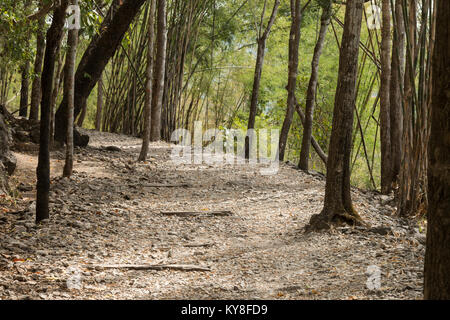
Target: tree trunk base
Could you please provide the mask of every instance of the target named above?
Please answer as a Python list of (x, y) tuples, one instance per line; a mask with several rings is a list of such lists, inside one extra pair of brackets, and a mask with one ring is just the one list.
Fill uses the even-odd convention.
[(335, 227), (346, 225), (354, 226), (366, 226), (366, 224), (355, 210), (350, 213), (344, 210), (340, 210), (340, 212), (332, 212), (325, 209), (319, 214), (313, 215), (310, 220), (309, 224), (305, 228), (305, 232), (316, 232), (325, 231)]

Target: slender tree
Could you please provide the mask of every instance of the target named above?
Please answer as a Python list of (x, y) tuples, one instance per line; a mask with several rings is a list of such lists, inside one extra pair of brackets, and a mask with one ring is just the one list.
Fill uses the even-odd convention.
[[(260, 26), (259, 26), (257, 42), (258, 47), (257, 52), (256, 63), (253, 84), (250, 106), (250, 110), (248, 124), (248, 130), (254, 129), (257, 110), (260, 85), (265, 56), (266, 44), (269, 35), (272, 27), (275, 21), (278, 10), (280, 4), (280, 0), (275, 0), (271, 15), (268, 24), (263, 32), (263, 22), (265, 14), (267, 4), (267, 0), (265, 0), (264, 4), (264, 8), (261, 15)], [(246, 137), (245, 151), (245, 155), (248, 160), (250, 154), (249, 137)]]
[[(20, 94), (21, 92), (20, 99), (19, 116), (22, 117), (26, 118), (28, 115), (29, 92), (30, 65), (30, 62), (27, 60), (24, 64), (21, 69), (21, 89)], [(31, 5), (31, 0), (26, 0), (24, 4), (24, 9), (28, 9)], [(25, 44), (28, 48), (29, 44), (29, 40), (25, 40)]]
[(311, 65), (311, 75), (307, 91), (304, 127), (300, 157), (299, 168), (303, 170), (309, 170), (309, 158), (312, 135), (314, 113), (319, 71), (319, 63), (325, 41), (328, 28), (331, 20), (332, 12), (332, 1), (328, 0), (324, 4), (322, 8), (321, 25), (317, 42), (314, 51), (314, 53)]
[(337, 90), (336, 90), (332, 129), (327, 166), (327, 174), (324, 207), (321, 213), (312, 217), (306, 231), (316, 231), (330, 228), (331, 225), (344, 223), (353, 224), (361, 224), (362, 220), (353, 207), (351, 197), (350, 172), (350, 162), (354, 111), (356, 100), (356, 83), (358, 71), (359, 46), (362, 18), (363, 0), (348, 0), (346, 4), (345, 22), (341, 45)]
[(36, 37), (36, 53), (34, 65), (34, 72), (35, 76), (33, 80), (31, 96), (31, 101), (29, 119), (33, 120), (37, 120), (39, 115), (39, 106), (41, 99), (42, 94), (41, 89), (41, 75), (42, 71), (43, 59), (45, 51), (45, 33), (44, 35), (45, 18), (43, 17), (38, 20), (38, 29)]
[(103, 110), (103, 76), (101, 75), (98, 82), (97, 87), (97, 109), (96, 114), (95, 127), (97, 131), (101, 131), (102, 120)]
[(64, 82), (63, 80), (65, 71), (64, 68), (64, 57), (65, 53), (61, 51), (62, 41), (64, 39), (61, 39), (57, 49), (57, 65), (55, 73), (54, 80), (52, 95), (51, 99), (50, 116), (50, 146), (54, 146), (55, 118), (55, 110), (59, 94), (60, 94), (62, 85)]
[(301, 0), (291, 0), (291, 17), (292, 21), (291, 25), (289, 41), (289, 55), (288, 78), (288, 82), (287, 89), (288, 93), (286, 114), (284, 120), (280, 135), (279, 144), (279, 157), (280, 161), (284, 161), (287, 140), (292, 122), (296, 104), (295, 92), (297, 80), (299, 59), (299, 47), (301, 32), (301, 21), (302, 19)]
[(47, 33), (47, 45), (45, 51), (44, 63), (42, 75), (42, 94), (41, 111), (40, 134), (40, 140), (37, 173), (37, 189), (36, 212), (36, 222), (39, 222), (49, 217), (49, 201), (50, 179), (50, 157), (49, 153), (50, 131), (50, 110), (51, 98), (55, 66), (55, 61), (57, 57), (57, 48), (63, 33), (66, 12), (68, 5), (68, 0), (61, 0), (60, 5), (55, 7), (51, 26)]
[(19, 116), (22, 117), (27, 117), (28, 113), (29, 88), (29, 72), (30, 68), (28, 60), (22, 68), (21, 81), (21, 94), (20, 101)]
[(439, 299), (450, 300), (450, 175), (450, 46), (450, 2), (446, 0), (436, 0), (436, 11), (437, 15), (436, 26), (436, 39), (433, 60), (432, 121), (429, 148), (428, 190), (429, 200), (427, 244), (425, 262), (425, 298), (435, 300)]
[(138, 160), (142, 162), (146, 160), (148, 153), (150, 139), (151, 129), (151, 119), (152, 97), (153, 74), (154, 64), (153, 60), (154, 50), (155, 21), (156, 7), (156, 0), (150, 0), (150, 10), (148, 24), (148, 34), (147, 32), (148, 40), (147, 62), (146, 71), (146, 87), (145, 94), (144, 117), (144, 125), (143, 142), (140, 154)]
[[(94, 37), (85, 52), (78, 66), (75, 76), (75, 102), (74, 117), (76, 118), (86, 103), (88, 96), (94, 88), (97, 83), (99, 78), (107, 64), (121, 42), (125, 33), (128, 29), (130, 24), (140, 10), (146, 0), (113, 0), (110, 8), (100, 27), (100, 33)], [(55, 139), (61, 142), (65, 142), (67, 127), (67, 107), (68, 97), (64, 96), (55, 116)]]
[[(76, 23), (78, 18), (75, 16), (75, 21), (70, 22), (76, 22), (69, 25), (68, 42), (68, 50), (66, 56), (65, 76), (64, 85), (64, 93), (68, 98), (67, 128), (66, 151), (66, 155), (65, 164), (63, 172), (63, 177), (71, 177), (73, 170), (73, 160), (74, 148), (73, 139), (74, 117), (74, 93), (75, 89), (74, 85), (75, 79), (75, 68), (78, 39), (78, 27)], [(78, 6), (78, 0), (70, 0), (71, 5)], [(75, 15), (75, 12), (71, 13)]]
[(153, 88), (151, 123), (151, 128), (150, 141), (158, 141), (161, 137), (161, 115), (163, 100), (163, 96), (165, 75), (166, 59), (167, 37), (166, 14), (166, 0), (158, 0), (157, 11), (158, 15), (157, 28), (157, 52), (155, 64), (155, 78)]
[(402, 142), (403, 116), (401, 84), (404, 78), (405, 62), (405, 31), (402, 4), (402, 0), (396, 0), (395, 6), (392, 11), (394, 12), (394, 38), (392, 52), (391, 74), (390, 91), (390, 115), (391, 159), (392, 163), (391, 168), (391, 176), (394, 183), (398, 183), (401, 165), (402, 155)]
[(391, 25), (390, 0), (382, 0), (382, 30), (381, 53), (381, 75), (380, 98), (380, 122), (381, 156), (381, 187), (382, 193), (386, 194), (390, 192), (392, 181), (391, 169), (392, 165), (391, 158), (391, 140), (390, 117), (390, 98), (391, 64)]

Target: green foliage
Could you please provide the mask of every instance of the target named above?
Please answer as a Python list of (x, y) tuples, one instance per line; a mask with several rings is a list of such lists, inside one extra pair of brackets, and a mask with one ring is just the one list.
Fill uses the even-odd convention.
[[(186, 61), (184, 70), (186, 89), (182, 97), (189, 104), (191, 100), (198, 100), (198, 112), (191, 116), (203, 121), (207, 127), (228, 127), (246, 129), (253, 83), (259, 25), (265, 0), (255, 0), (244, 2), (240, 0), (199, 1), (199, 6), (204, 9), (204, 15), (194, 34), (193, 44), (186, 53)], [(256, 121), (256, 129), (267, 128), (281, 128), (285, 116), (287, 100), (288, 45), (291, 20), (290, 1), (281, 1), (277, 18), (267, 42), (265, 59), (263, 68)], [(35, 38), (37, 23), (27, 21), (26, 17), (36, 11), (37, 1), (31, 1), (30, 6), (25, 6), (25, 1), (0, 0), (0, 69), (16, 72), (13, 77), (13, 92), (20, 90), (18, 69), (24, 62), (33, 60), (35, 52)], [(341, 40), (342, 28), (336, 22), (327, 34), (320, 64), (313, 135), (326, 153), (330, 137), (339, 63), (339, 50), (337, 42)], [(379, 132), (376, 121), (378, 114), (374, 96), (366, 101), (366, 96), (378, 91), (378, 81), (372, 86), (372, 79), (377, 70), (372, 61), (366, 61), (360, 76), (357, 107), (364, 134), (364, 139), (376, 183), (379, 184)], [(311, 70), (311, 63), (318, 34), (322, 9), (332, 0), (315, 0), (310, 2), (303, 15), (301, 35), (298, 82), (296, 95), (301, 107), (305, 108), (306, 96)], [(81, 13), (81, 24), (78, 61), (92, 39), (99, 31), (103, 19), (94, 0), (80, 1)], [(355, 134), (352, 158), (353, 170), (352, 182), (358, 186), (372, 188), (357, 122), (355, 117)], [(295, 115), (287, 146), (287, 158), (294, 163), (298, 161), (303, 130), (299, 117)], [(145, 14), (141, 14), (124, 37), (122, 45), (127, 52), (134, 50), (136, 46), (131, 35), (143, 28)], [(88, 100), (88, 108), (85, 125), (93, 129), (96, 110), (96, 93), (95, 89)], [(325, 170), (321, 160), (311, 152), (312, 168), (321, 171)], [(263, 29), (267, 23), (272, 10), (273, 0), (268, 0), (263, 20)], [(177, 17), (170, 19), (175, 14), (174, 1), (168, 1), (168, 21), (179, 22)], [(333, 8), (337, 18), (344, 20), (344, 7), (336, 3)], [(105, 88), (109, 85), (112, 69), (110, 65), (105, 69)], [(361, 42), (368, 43), (367, 28), (363, 28)], [(103, 1), (104, 9), (110, 6), (112, 0)], [(121, 72), (131, 72), (130, 67)], [(371, 50), (378, 52), (376, 45)]]

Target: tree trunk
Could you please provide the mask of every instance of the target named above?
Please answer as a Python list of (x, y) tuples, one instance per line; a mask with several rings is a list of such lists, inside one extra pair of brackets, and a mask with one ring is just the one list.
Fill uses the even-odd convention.
[(57, 68), (54, 78), (54, 82), (51, 101), (50, 114), (50, 146), (54, 146), (55, 117), (55, 110), (59, 93), (60, 93), (61, 83), (63, 83), (64, 78), (63, 59), (63, 54), (61, 51), (62, 38), (59, 44), (57, 50), (58, 61)]
[(279, 144), (279, 160), (283, 162), (285, 155), (285, 151), (288, 137), (294, 114), (296, 101), (295, 95), (296, 83), (298, 73), (299, 55), (299, 47), (301, 32), (301, 22), (302, 18), (301, 5), (301, 0), (291, 0), (291, 15), (292, 21), (289, 42), (289, 60), (288, 83), (287, 88), (288, 94), (286, 115), (283, 124), (280, 135)]
[(308, 171), (309, 169), (309, 159), (312, 136), (313, 120), (317, 87), (318, 83), (319, 67), (319, 63), (327, 32), (331, 20), (332, 10), (332, 3), (330, 0), (322, 9), (321, 25), (317, 42), (314, 51), (314, 53), (311, 65), (311, 76), (307, 92), (306, 105), (306, 109), (304, 126), (302, 143), (299, 166), (300, 169)]
[(47, 33), (47, 44), (45, 52), (44, 65), (42, 75), (42, 94), (41, 111), (40, 134), (40, 140), (37, 173), (37, 189), (36, 212), (36, 223), (49, 218), (49, 200), (50, 178), (50, 157), (49, 153), (50, 131), (50, 108), (53, 82), (55, 67), (55, 61), (57, 57), (57, 48), (61, 38), (62, 38), (68, 0), (61, 0), (61, 5), (55, 8), (51, 26)]
[(77, 126), (81, 128), (83, 127), (83, 124), (86, 116), (87, 110), (87, 100), (85, 101), (78, 118), (77, 121)]
[(27, 117), (28, 113), (28, 108), (29, 86), (29, 62), (26, 62), (22, 69), (22, 73), (21, 78), (22, 76), (21, 87), (21, 94), (20, 103), (19, 116), (22, 117)]
[[(318, 156), (319, 156), (325, 165), (326, 166), (328, 160), (328, 156), (322, 149), (317, 141), (314, 137), (315, 136), (311, 135), (311, 143)], [(296, 103), (296, 110), (300, 118), (303, 125), (304, 125), (306, 117), (297, 101)]]
[(157, 9), (158, 13), (157, 44), (157, 50), (155, 72), (155, 79), (153, 87), (151, 122), (151, 130), (150, 141), (159, 141), (161, 137), (161, 116), (163, 97), (165, 75), (166, 57), (167, 37), (166, 14), (166, 0), (158, 0), (158, 4)]
[(401, 84), (402, 79), (404, 79), (405, 57), (405, 31), (402, 7), (402, 0), (396, 0), (395, 7), (395, 18), (394, 37), (392, 53), (391, 75), (390, 94), (390, 118), (391, 140), (391, 159), (392, 163), (391, 170), (391, 175), (393, 183), (398, 183), (401, 165), (402, 149), (403, 114)]
[[(128, 29), (130, 24), (139, 11), (145, 0), (114, 0), (109, 11), (100, 28), (100, 33), (94, 37), (84, 54), (77, 69), (75, 77), (75, 102), (74, 117), (76, 118), (86, 103), (87, 99), (97, 82), (107, 64), (121, 42), (125, 33)], [(61, 142), (65, 142), (67, 125), (68, 97), (65, 95), (56, 114), (55, 138)]]
[[(265, 10), (263, 10), (261, 17), (261, 23), (260, 28), (258, 34), (258, 38), (257, 42), (258, 46), (256, 62), (253, 85), (251, 98), (250, 109), (248, 124), (248, 130), (255, 129), (255, 123), (257, 110), (260, 85), (265, 56), (266, 42), (269, 35), (272, 27), (275, 21), (278, 10), (280, 4), (280, 0), (275, 0), (273, 10), (267, 26), (263, 34), (261, 34), (262, 26)], [(246, 159), (249, 159), (250, 153), (249, 137), (246, 137), (245, 146), (245, 155)]]
[(31, 98), (30, 115), (29, 116), (30, 120), (38, 120), (39, 114), (39, 105), (41, 101), (41, 95), (42, 97), (41, 88), (41, 75), (42, 71), (43, 59), (45, 51), (45, 37), (43, 29), (45, 24), (44, 18), (39, 19), (39, 24), (36, 39), (37, 44), (36, 51), (36, 55), (35, 59), (34, 68), (35, 77), (33, 81), (32, 87)]
[(0, 105), (0, 195), (4, 195), (8, 194), (9, 190), (8, 181), (8, 177), (13, 174), (16, 168), (16, 159), (12, 153), (10, 152), (9, 147), (12, 141), (10, 131), (5, 120), (3, 113), (6, 109), (4, 106)]
[(391, 61), (390, 56), (391, 52), (391, 32), (390, 28), (391, 24), (390, 7), (390, 0), (382, 0), (382, 30), (381, 53), (381, 74), (380, 97), (380, 131), (381, 153), (381, 189), (382, 193), (387, 194), (391, 191), (392, 185), (391, 168), (392, 162), (391, 162), (390, 111), (390, 93)]
[[(72, 29), (69, 29), (67, 45), (68, 43), (68, 49), (66, 57), (65, 77), (64, 84), (64, 93), (68, 98), (67, 129), (66, 152), (66, 158), (63, 173), (63, 177), (71, 177), (73, 170), (73, 157), (74, 149), (73, 138), (74, 116), (74, 89), (76, 56), (78, 41), (78, 30), (76, 26), (72, 26)], [(71, 0), (71, 5), (78, 6), (78, 0)]]
[(450, 300), (450, 175), (450, 46), (450, 3), (446, 0), (436, 0), (437, 19), (436, 24), (436, 37), (433, 61), (433, 76), (432, 117), (431, 134), (429, 146), (429, 162), (428, 179), (429, 183), (428, 190), (429, 195), (428, 228), (425, 264), (425, 299), (438, 300), (436, 299)]
[(346, 5), (345, 22), (340, 53), (338, 81), (335, 102), (332, 131), (328, 157), (326, 185), (324, 207), (321, 213), (312, 217), (306, 231), (317, 231), (330, 228), (331, 225), (344, 223), (353, 224), (361, 224), (362, 220), (353, 208), (351, 197), (350, 172), (350, 163), (354, 110), (356, 99), (356, 83), (358, 71), (358, 64), (359, 46), (362, 18), (363, 0), (348, 0)]
[(103, 78), (104, 77), (100, 76), (97, 86), (97, 107), (96, 116), (95, 127), (97, 131), (101, 131), (102, 118), (103, 110)]
[(154, 64), (153, 60), (154, 50), (155, 20), (156, 10), (156, 0), (151, 0), (150, 7), (148, 26), (148, 46), (147, 57), (146, 80), (145, 100), (144, 111), (144, 125), (143, 142), (140, 154), (138, 160), (142, 162), (146, 161), (148, 153), (150, 139), (151, 129), (151, 119), (152, 97), (153, 74)]

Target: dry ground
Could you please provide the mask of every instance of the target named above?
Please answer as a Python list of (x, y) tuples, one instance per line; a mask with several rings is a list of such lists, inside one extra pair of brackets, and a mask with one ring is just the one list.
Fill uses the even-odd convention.
[[(149, 161), (144, 164), (136, 163), (141, 141), (135, 138), (89, 131), (91, 143), (87, 149), (77, 151), (74, 175), (72, 179), (61, 179), (63, 152), (52, 152), (52, 218), (39, 226), (34, 225), (35, 170), (37, 162), (36, 153), (18, 154), (18, 168), (12, 183), (20, 189), (15, 199), (0, 199), (0, 299), (422, 299), (424, 238), (413, 221), (404, 221), (392, 215), (395, 209), (387, 204), (390, 199), (355, 189), (353, 195), (355, 206), (365, 220), (377, 229), (341, 228), (322, 234), (305, 234), (301, 231), (312, 215), (320, 212), (323, 202), (325, 180), (319, 175), (309, 175), (284, 163), (276, 176), (261, 176), (258, 166), (202, 165), (176, 165), (170, 161), (171, 145), (160, 143), (151, 144)], [(209, 267), (211, 271), (203, 271), (105, 269), (98, 266), (119, 264), (183, 264)], [(366, 270), (373, 265), (381, 269), (381, 289), (369, 290), (366, 285), (369, 275)], [(202, 214), (187, 217), (167, 216), (160, 212), (197, 211)], [(232, 216), (208, 216), (207, 212), (220, 210), (231, 211)], [(116, 146), (122, 150), (117, 152), (104, 150), (104, 146)], [(81, 286), (74, 289), (70, 285), (73, 281)]]

